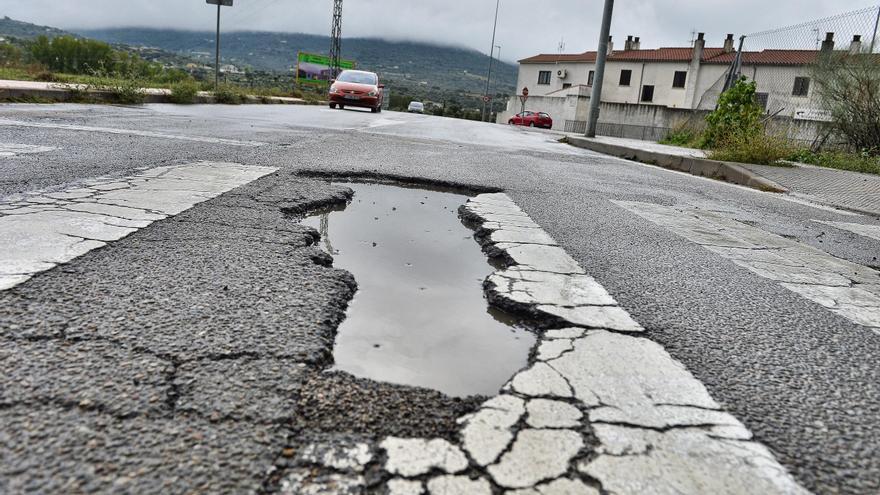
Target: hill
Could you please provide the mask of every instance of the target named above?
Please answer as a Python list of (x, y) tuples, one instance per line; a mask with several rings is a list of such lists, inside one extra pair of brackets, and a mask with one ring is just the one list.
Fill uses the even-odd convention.
[(36, 38), (41, 35), (45, 35), (49, 37), (64, 36), (64, 35), (75, 36), (71, 33), (56, 28), (45, 26), (41, 26), (12, 19), (8, 17), (3, 17), (0, 21), (0, 35), (11, 38), (28, 39)]
[[(368, 38), (345, 38), (343, 42), (343, 57), (356, 60), (360, 68), (377, 71), (385, 78), (407, 86), (441, 89), (445, 91), (460, 91), (480, 95), (485, 89), (485, 74), (488, 61), (486, 55), (474, 50), (415, 42), (399, 42)], [(330, 43), (326, 36), (269, 32), (242, 32), (223, 33), (223, 62), (244, 68), (287, 73), (294, 67), (297, 51), (326, 53)], [(77, 34), (111, 43), (129, 45), (135, 47), (152, 47), (197, 59), (209, 65), (213, 60), (214, 32), (202, 32), (136, 28), (116, 28), (95, 30), (78, 30)], [(493, 79), (498, 92), (511, 93), (515, 87), (517, 70), (513, 64), (496, 64)]]

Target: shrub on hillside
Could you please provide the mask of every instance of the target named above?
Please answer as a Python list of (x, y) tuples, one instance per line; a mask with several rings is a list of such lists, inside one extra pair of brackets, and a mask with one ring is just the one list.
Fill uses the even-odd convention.
[(246, 95), (241, 88), (233, 85), (228, 85), (224, 84), (219, 86), (214, 92), (215, 98), (217, 103), (224, 104), (236, 105), (244, 103), (246, 100)]
[(199, 86), (197, 82), (193, 80), (185, 80), (177, 83), (171, 86), (171, 91), (169, 98), (172, 103), (179, 104), (190, 104), (194, 103), (199, 91)]

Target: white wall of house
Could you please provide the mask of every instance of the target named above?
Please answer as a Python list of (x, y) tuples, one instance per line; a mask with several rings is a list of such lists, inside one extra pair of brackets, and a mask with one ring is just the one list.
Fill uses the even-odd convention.
[[(523, 87), (528, 87), (532, 96), (544, 96), (562, 90), (565, 83), (574, 86), (588, 83), (587, 82), (588, 67), (592, 67), (593, 64), (580, 63), (549, 63), (547, 64), (520, 64), (520, 68), (517, 85), (517, 94), (521, 91)], [(539, 74), (543, 71), (550, 71), (550, 84), (547, 85), (539, 84)], [(557, 74), (560, 69), (565, 69), (568, 76), (564, 79), (560, 79)]]

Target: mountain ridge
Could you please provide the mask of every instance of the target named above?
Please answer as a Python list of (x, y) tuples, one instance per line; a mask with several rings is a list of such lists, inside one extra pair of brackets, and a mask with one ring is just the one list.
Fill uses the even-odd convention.
[[(487, 56), (474, 49), (414, 41), (393, 41), (376, 38), (343, 38), (343, 58), (357, 60), (359, 67), (375, 71), (396, 81), (448, 90), (453, 89), (481, 95), (485, 88), (485, 74), (488, 63)], [(296, 63), (296, 52), (326, 53), (330, 43), (329, 37), (320, 35), (259, 31), (230, 31), (221, 33), (222, 58), (224, 63), (261, 70), (289, 73)], [(206, 64), (213, 63), (214, 32), (145, 28), (107, 28), (94, 30), (74, 30), (78, 35), (113, 43), (157, 48), (202, 60)], [(493, 70), (494, 87), (500, 92), (510, 93), (514, 90), (517, 70), (515, 65), (496, 61)]]

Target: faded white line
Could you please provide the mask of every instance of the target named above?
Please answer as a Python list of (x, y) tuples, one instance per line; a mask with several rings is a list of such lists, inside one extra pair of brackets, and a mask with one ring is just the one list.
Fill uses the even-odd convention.
[(646, 203), (615, 201), (616, 204), (685, 238), (745, 268), (762, 277), (776, 281), (786, 288), (848, 319), (854, 323), (868, 327), (880, 334), (880, 272), (864, 266), (834, 257), (820, 250), (736, 221), (719, 213), (687, 207), (669, 207)]
[(246, 147), (257, 147), (265, 145), (266, 143), (254, 141), (244, 141), (212, 137), (171, 134), (140, 130), (120, 129), (114, 128), (38, 122), (21, 121), (5, 119), (0, 119), (0, 126), (9, 126), (66, 130), (77, 131), (106, 133), (120, 135), (133, 135), (145, 137), (175, 140), (214, 144), (222, 144), (231, 146)]
[(22, 154), (32, 154), (49, 152), (55, 150), (56, 148), (47, 146), (7, 143), (0, 143), (0, 157), (11, 157)]
[(36, 273), (47, 270), (128, 235), (154, 222), (180, 213), (200, 203), (273, 172), (274, 168), (205, 162), (179, 166), (154, 168), (126, 178), (99, 178), (63, 191), (37, 191), (4, 198), (0, 205), (0, 290), (8, 289), (27, 280)]
[[(329, 493), (341, 485), (353, 491), (363, 487), (365, 465), (372, 459), (384, 459), (388, 494), (399, 495), (414, 493), (492, 495), (494, 485), (512, 495), (568, 494), (599, 495), (599, 489), (582, 481), (587, 478), (600, 484), (604, 493), (627, 494), (663, 493), (690, 494), (721, 493), (806, 494), (766, 447), (754, 441), (749, 430), (711, 398), (704, 385), (654, 341), (638, 336), (642, 329), (619, 304), (505, 194), (483, 194), (469, 201), (462, 212), (468, 218), (482, 223), (480, 238), (487, 239), (490, 252), (505, 252), (513, 266), (493, 274), (487, 282), (489, 298), (497, 305), (536, 315), (552, 315), (570, 327), (546, 331), (539, 342), (535, 361), (526, 369), (516, 374), (497, 396), (483, 403), (474, 413), (461, 417), (458, 440), (387, 437), (371, 456), (366, 443), (346, 450), (319, 443), (306, 449), (326, 454), (312, 457), (307, 468), (294, 468), (282, 482), (282, 493)], [(585, 454), (585, 431), (593, 431), (601, 444), (596, 450)], [(315, 465), (331, 470), (332, 476), (314, 476)]]
[(836, 228), (854, 233), (858, 235), (876, 240), (880, 240), (880, 226), (874, 225), (852, 223), (824, 221), (814, 220), (814, 222), (831, 226)]

